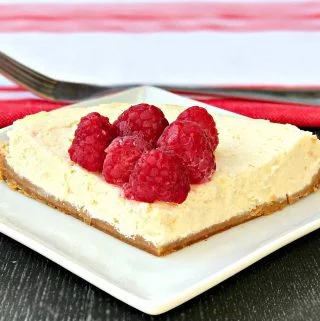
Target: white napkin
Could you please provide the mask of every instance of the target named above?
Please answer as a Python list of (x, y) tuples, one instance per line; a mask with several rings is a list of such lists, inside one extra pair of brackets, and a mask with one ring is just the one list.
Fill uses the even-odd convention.
[[(0, 21), (0, 50), (36, 70), (54, 78), (62, 80), (110, 85), (127, 84), (159, 84), (225, 86), (320, 86), (320, 27), (305, 31), (303, 17), (297, 22), (297, 30), (292, 30), (292, 22), (285, 22), (290, 26), (290, 30), (271, 30), (264, 21), (265, 31), (254, 28), (250, 31), (237, 31), (236, 26), (224, 28), (220, 31), (216, 28), (195, 30), (188, 28), (182, 32), (176, 25), (165, 30), (134, 32), (127, 30), (116, 32), (107, 28), (103, 31), (92, 30), (70, 31), (70, 27), (65, 30), (40, 32), (42, 20), (35, 30), (8, 30), (20, 21)], [(196, 29), (198, 17), (193, 17), (193, 21), (179, 20), (177, 15), (177, 24), (182, 23), (195, 24), (192, 29)], [(24, 8), (31, 5), (14, 0), (21, 4), (14, 9)], [(305, 7), (306, 14), (320, 6), (315, 8)], [(123, 24), (128, 23), (128, 19), (123, 19)], [(75, 3), (75, 7), (85, 4)], [(36, 9), (40, 12), (42, 4)], [(288, 2), (289, 11), (292, 3)], [(255, 11), (258, 4), (253, 4)], [(208, 22), (212, 23), (210, 14)], [(199, 22), (204, 23), (203, 16)], [(7, 8), (13, 5), (11, 1)], [(59, 24), (59, 19), (53, 23)], [(275, 17), (280, 13), (274, 12)], [(271, 19), (273, 14), (269, 12)]]

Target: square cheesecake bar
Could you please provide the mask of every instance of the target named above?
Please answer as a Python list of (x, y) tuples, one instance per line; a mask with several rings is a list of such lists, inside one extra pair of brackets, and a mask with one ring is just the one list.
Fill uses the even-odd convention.
[[(147, 203), (128, 199), (124, 197), (120, 188), (106, 182), (101, 174), (90, 172), (71, 161), (68, 152), (80, 119), (89, 113), (94, 112), (107, 116), (112, 122), (131, 105), (114, 103), (90, 108), (66, 108), (49, 112), (42, 112), (16, 121), (8, 133), (9, 141), (0, 143), (0, 176), (10, 187), (59, 210), (75, 217), (125, 242), (158, 256), (164, 255), (206, 238), (214, 234), (259, 216), (270, 214), (317, 190), (320, 184), (320, 141), (312, 133), (300, 130), (294, 126), (277, 124), (264, 120), (255, 120), (243, 117), (225, 116), (212, 113), (219, 133), (219, 144), (215, 152), (216, 170), (211, 179), (205, 183), (191, 185), (191, 189), (185, 201), (180, 204), (159, 201), (152, 203)], [(173, 122), (185, 108), (171, 105), (157, 106), (162, 110), (169, 122)]]

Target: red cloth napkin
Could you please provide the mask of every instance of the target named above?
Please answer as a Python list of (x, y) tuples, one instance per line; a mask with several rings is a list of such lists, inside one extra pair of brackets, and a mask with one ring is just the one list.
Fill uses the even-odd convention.
[(12, 124), (16, 120), (24, 117), (24, 116), (40, 112), (41, 111), (48, 111), (56, 109), (66, 105), (65, 103), (60, 103), (52, 102), (36, 99), (18, 99), (16, 100), (0, 100), (0, 128), (8, 126)]
[[(210, 98), (206, 97), (205, 99), (197, 99), (200, 101), (230, 111), (254, 118), (261, 118), (280, 123), (289, 123), (301, 127), (320, 127), (320, 108), (312, 106), (264, 102), (258, 101), (251, 101), (240, 99), (224, 99)], [(0, 128), (8, 126), (14, 121), (27, 115), (43, 111), (48, 111), (68, 105), (65, 103), (51, 102), (43, 100), (30, 98), (28, 99), (0, 100)]]
[(295, 125), (299, 127), (320, 127), (320, 106), (318, 107), (306, 105), (302, 105), (279, 103), (274, 103), (258, 101), (252, 101), (240, 99), (201, 99), (200, 101), (207, 103), (226, 110), (257, 119), (266, 119), (274, 122), (286, 124), (286, 123)]

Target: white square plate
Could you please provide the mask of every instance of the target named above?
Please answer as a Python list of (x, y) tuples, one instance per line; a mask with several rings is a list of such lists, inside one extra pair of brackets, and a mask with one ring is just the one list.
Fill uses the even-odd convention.
[[(115, 297), (140, 310), (149, 314), (161, 314), (185, 302), (238, 272), (272, 252), (300, 237), (320, 227), (320, 193), (318, 192), (273, 215), (262, 217), (238, 226), (165, 257), (158, 258), (126, 244), (50, 207), (12, 191), (1, 181), (0, 186), (0, 231), (43, 255)], [(146, 102), (156, 104), (174, 104), (190, 106), (195, 104), (214, 109), (221, 114), (231, 114), (220, 109), (187, 99), (156, 88), (148, 87), (139, 87), (121, 93), (71, 106), (82, 106), (89, 107), (100, 103), (117, 102), (127, 102), (131, 103)], [(0, 130), (0, 140), (7, 140), (7, 128)]]

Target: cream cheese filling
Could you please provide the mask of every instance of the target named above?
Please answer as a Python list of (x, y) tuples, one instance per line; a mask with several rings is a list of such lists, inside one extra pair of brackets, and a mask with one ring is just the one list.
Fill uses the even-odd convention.
[[(283, 199), (301, 190), (310, 183), (320, 167), (320, 142), (311, 133), (300, 130), (294, 126), (274, 124), (263, 120), (257, 120), (213, 114), (218, 127), (220, 143), (215, 153), (217, 168), (216, 172), (207, 184), (193, 185), (186, 201), (180, 204), (157, 202), (152, 204), (130, 201), (122, 197), (120, 189), (105, 182), (101, 175), (90, 173), (69, 160), (68, 149), (72, 141), (75, 129), (81, 117), (90, 112), (97, 111), (114, 121), (121, 112), (127, 108), (129, 104), (111, 104), (88, 108), (66, 108), (47, 113), (42, 112), (15, 122), (13, 128), (9, 133), (9, 152), (6, 160), (16, 173), (61, 201), (68, 202), (78, 209), (84, 210), (92, 217), (106, 221), (127, 237), (141, 236), (146, 240), (159, 247), (198, 232), (206, 228), (247, 212), (262, 204)], [(171, 123), (184, 108), (176, 106), (165, 105), (159, 106)]]

